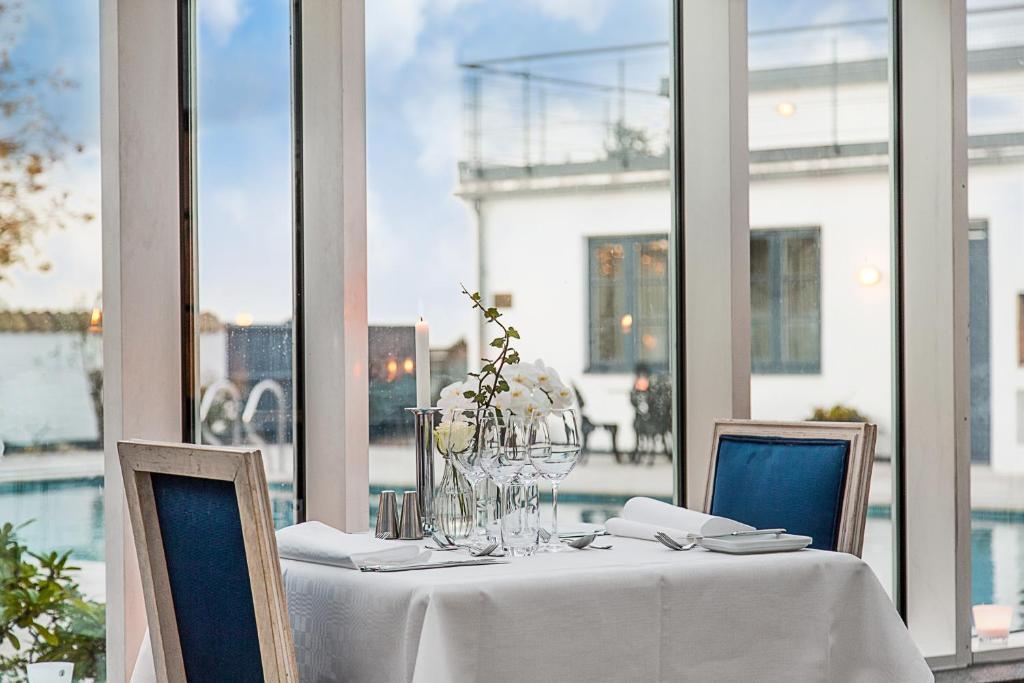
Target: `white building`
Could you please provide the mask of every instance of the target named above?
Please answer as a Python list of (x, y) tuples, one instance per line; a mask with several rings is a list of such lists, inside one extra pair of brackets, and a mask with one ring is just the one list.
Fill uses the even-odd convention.
[[(890, 110), (887, 59), (878, 55), (759, 69), (752, 49), (750, 79), (750, 204), (754, 370), (751, 389), (754, 417), (807, 420), (816, 408), (849, 407), (879, 425), (878, 455), (884, 458), (892, 453), (892, 248), (888, 143)], [(460, 194), (474, 211), (479, 239), (480, 288), (488, 300), (503, 304), (524, 334), (524, 357), (541, 356), (576, 382), (586, 402), (585, 411), (593, 421), (619, 424), (621, 447), (633, 447), (631, 391), (636, 363), (665, 364), (668, 351), (668, 238), (672, 217), (667, 153), (653, 144), (623, 153), (607, 145), (608, 130), (590, 135), (591, 155), (579, 154), (584, 138), (577, 130), (537, 121), (536, 112), (514, 139), (489, 140), (486, 116), (471, 118), (469, 159), (461, 165)], [(1019, 308), (1024, 297), (1024, 120), (1024, 40), (1013, 44), (973, 49), (970, 54), (970, 170), (973, 446), (975, 461), (989, 462), (996, 471), (1024, 471), (1024, 335)], [(663, 95), (655, 106), (663, 121), (651, 125), (651, 105), (626, 123), (633, 129), (647, 129), (651, 144), (668, 125), (668, 101)], [(536, 69), (523, 87), (533, 88), (532, 101), (557, 100), (559, 84), (545, 84), (544, 67), (519, 64), (514, 69)], [(471, 111), (490, 71), (506, 77), (515, 71), (490, 63), (469, 66)], [(562, 151), (549, 152), (561, 133), (575, 138)], [(507, 158), (521, 144), (523, 162), (490, 161)]]

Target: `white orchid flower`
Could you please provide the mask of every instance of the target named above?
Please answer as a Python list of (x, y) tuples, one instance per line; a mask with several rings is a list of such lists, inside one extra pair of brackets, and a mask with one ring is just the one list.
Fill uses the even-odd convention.
[(453, 452), (458, 453), (465, 451), (471, 443), (475, 430), (473, 425), (468, 422), (460, 420), (453, 421), (448, 419), (435, 427), (434, 435), (438, 450), (445, 456)]
[(462, 382), (455, 382), (442, 389), (437, 405), (437, 407), (445, 409), (467, 409), (473, 407), (474, 403), (471, 399), (465, 397), (466, 383)]

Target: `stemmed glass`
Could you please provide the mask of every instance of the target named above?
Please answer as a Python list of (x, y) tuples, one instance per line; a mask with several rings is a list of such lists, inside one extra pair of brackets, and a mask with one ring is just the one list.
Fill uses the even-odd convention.
[(494, 409), (477, 409), (453, 410), (442, 418), (452, 426), (447, 433), (451, 435), (448, 443), (443, 444), (456, 465), (473, 488), (474, 508), (474, 528), (466, 542), (473, 547), (487, 543), (487, 515), (486, 482), (488, 474), (482, 463), (494, 455), (488, 451), (489, 446), (483, 435), (487, 434), (488, 423), (495, 420)]
[(541, 552), (559, 552), (569, 550), (568, 546), (562, 543), (558, 534), (558, 486), (576, 465), (581, 451), (581, 422), (577, 408), (553, 409), (549, 413), (537, 417), (531, 425), (529, 458), (540, 475), (551, 483), (553, 507), (552, 514), (552, 528), (550, 540), (537, 549)]
[[(478, 437), (480, 456), (484, 469), (497, 486), (501, 503), (500, 509), (504, 509), (507, 496), (507, 487), (520, 472), (529, 459), (528, 454), (529, 419), (505, 411), (501, 417), (485, 417), (481, 425), (481, 432)], [(505, 536), (505, 526), (499, 518), (499, 534), (503, 550), (509, 551)]]

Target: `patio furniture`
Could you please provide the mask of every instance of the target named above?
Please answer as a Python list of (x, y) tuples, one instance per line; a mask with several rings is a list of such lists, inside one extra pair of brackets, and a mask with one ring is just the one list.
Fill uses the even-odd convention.
[(198, 683), (232, 681), (263, 681), (277, 683), (299, 683), (263, 466), (260, 451), (124, 440), (117, 443), (141, 574), (157, 681)]
[(581, 428), (583, 440), (582, 448), (578, 463), (581, 465), (585, 464), (591, 452), (588, 447), (590, 436), (595, 430), (601, 430), (608, 433), (611, 443), (611, 452), (617, 463), (622, 463), (622, 455), (618, 448), (618, 425), (614, 423), (597, 423), (591, 420), (583, 411), (585, 403), (583, 396), (578, 387), (573, 383), (572, 388), (576, 395), (581, 417), (582, 424)]
[(704, 509), (708, 513), (742, 522), (757, 528), (785, 528), (791, 533), (813, 537), (812, 548), (861, 555), (877, 427), (867, 423), (781, 422), (738, 420), (720, 420), (715, 423)]
[(672, 457), (672, 386), (669, 376), (659, 374), (649, 375), (645, 374), (637, 378), (630, 393), (630, 401), (634, 408), (634, 430), (636, 441), (629, 461), (639, 465), (647, 455), (648, 465), (653, 465), (659, 454), (666, 456), (671, 463)]

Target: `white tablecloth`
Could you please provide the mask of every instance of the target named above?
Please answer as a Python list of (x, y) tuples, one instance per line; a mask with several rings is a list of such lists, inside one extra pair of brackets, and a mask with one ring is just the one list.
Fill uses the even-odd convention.
[[(862, 681), (866, 683), (932, 681), (933, 677), (876, 577), (865, 563), (850, 555), (813, 551), (751, 556), (731, 556), (704, 551), (672, 552), (653, 542), (612, 537), (613, 551), (591, 550), (513, 560), (512, 564), (379, 574), (286, 560), (282, 564), (302, 683), (411, 681), (431, 683), (450, 681), (785, 681)], [(464, 553), (435, 553), (437, 560)]]

